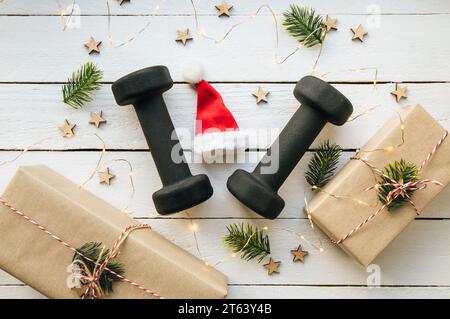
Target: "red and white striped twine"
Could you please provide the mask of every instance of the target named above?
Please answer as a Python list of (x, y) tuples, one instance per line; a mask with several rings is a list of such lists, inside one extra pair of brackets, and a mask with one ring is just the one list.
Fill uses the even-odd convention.
[[(118, 252), (115, 252), (121, 241), (132, 231), (136, 229), (145, 228), (150, 228), (150, 226), (145, 224), (141, 225), (135, 225), (127, 227), (119, 236), (114, 244), (112, 252), (108, 258), (100, 265), (94, 260), (88, 257), (81, 253), (74, 247), (69, 244), (56, 235), (51, 232), (43, 226), (36, 221), (25, 214), (7, 202), (0, 196), (0, 203), (14, 213), (22, 217), (29, 222), (61, 244), (78, 255), (92, 263), (97, 265), (101, 271), (105, 270), (117, 277), (122, 281), (127, 283), (133, 286), (158, 299), (163, 299), (163, 297), (155, 292), (148, 289), (138, 283), (131, 280), (121, 275), (106, 267), (107, 264), (110, 260), (118, 255)], [(98, 277), (102, 272), (97, 272)]]
[(420, 172), (423, 168), (431, 158), (447, 137), (448, 136), (448, 132), (449, 131), (445, 130), (443, 135), (436, 145), (432, 148), (425, 159), (421, 164), (419, 170)]
[[(406, 190), (420, 190), (425, 188), (429, 183), (440, 186), (444, 185), (438, 181), (427, 179), (412, 182), (404, 183), (400, 181), (396, 181), (385, 174), (382, 171), (371, 164), (365, 159), (359, 157), (355, 157), (351, 159), (363, 161), (370, 169), (391, 181), (391, 183), (386, 183), (386, 184), (371, 186), (365, 190), (370, 190), (382, 186), (391, 186), (395, 188), (389, 192), (386, 198), (386, 203), (369, 216), (355, 227), (348, 233), (338, 240), (332, 240), (333, 243), (340, 244), (368, 223), (391, 204), (397, 197), (401, 196), (407, 198), (408, 202), (414, 209), (419, 216), (420, 212), (408, 194)], [(436, 145), (432, 148), (425, 159), (420, 165), (419, 172), (426, 165), (441, 145), (448, 135), (448, 131), (446, 129), (443, 135)]]

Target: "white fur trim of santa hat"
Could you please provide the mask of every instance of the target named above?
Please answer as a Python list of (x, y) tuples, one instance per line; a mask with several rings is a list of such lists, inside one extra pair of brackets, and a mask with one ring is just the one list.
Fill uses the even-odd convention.
[(196, 154), (205, 154), (209, 155), (213, 153), (217, 153), (221, 151), (225, 154), (228, 154), (234, 152), (245, 151), (248, 145), (248, 134), (245, 132), (237, 130), (231, 130), (229, 131), (222, 131), (206, 132), (202, 134), (197, 134), (194, 139), (193, 149)]

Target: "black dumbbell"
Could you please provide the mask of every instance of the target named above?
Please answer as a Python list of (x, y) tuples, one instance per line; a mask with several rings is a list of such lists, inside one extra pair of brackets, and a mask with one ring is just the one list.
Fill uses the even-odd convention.
[[(128, 74), (113, 83), (112, 90), (117, 103), (121, 105), (133, 105), (152, 155), (163, 185), (162, 189), (156, 191), (153, 195), (153, 201), (159, 214), (168, 214), (178, 212), (192, 207), (206, 200), (212, 196), (213, 190), (208, 177), (203, 174), (193, 176), (186, 162), (164, 100), (162, 94), (173, 86), (173, 81), (166, 66), (153, 66)], [(176, 161), (172, 160), (173, 153), (178, 157)]]
[[(267, 153), (252, 173), (240, 169), (235, 171), (228, 179), (227, 186), (230, 192), (245, 205), (265, 218), (274, 219), (280, 214), (285, 205), (284, 200), (276, 193), (327, 122), (342, 126), (348, 119), (353, 111), (352, 105), (345, 96), (329, 84), (313, 76), (306, 76), (297, 83), (293, 93), (301, 105), (289, 121)], [(279, 161), (278, 171), (273, 172), (263, 172), (268, 169), (267, 165), (275, 156)]]

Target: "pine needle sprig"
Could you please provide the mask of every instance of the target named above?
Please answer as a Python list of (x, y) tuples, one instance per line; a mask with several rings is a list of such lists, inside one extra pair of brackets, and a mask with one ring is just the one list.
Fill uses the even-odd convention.
[[(78, 252), (91, 259), (97, 261), (101, 252), (102, 248), (102, 243), (98, 242), (88, 242), (77, 249)], [(99, 281), (99, 285), (103, 293), (107, 294), (113, 292), (113, 283), (115, 282), (122, 281), (118, 277), (107, 271), (103, 271), (100, 277)], [(123, 263), (116, 259), (112, 259), (107, 265), (109, 269), (120, 275), (124, 275), (125, 269)], [(95, 264), (92, 262), (77, 254), (75, 254), (72, 261), (78, 260), (82, 261), (87, 267), (91, 273), (91, 275), (94, 270)], [(100, 265), (108, 256), (110, 251), (109, 249), (105, 249), (99, 261)]]
[(63, 102), (74, 108), (82, 107), (84, 103), (92, 101), (94, 92), (100, 89), (102, 85), (98, 82), (102, 79), (103, 71), (99, 70), (96, 65), (91, 62), (88, 62), (82, 65), (80, 69), (76, 70), (68, 80), (69, 82), (62, 87)]
[(271, 253), (270, 248), (270, 244), (268, 235), (264, 234), (263, 231), (252, 225), (243, 223), (241, 224), (233, 224), (226, 226), (229, 233), (224, 239), (224, 242), (227, 247), (231, 249), (233, 253), (240, 254), (241, 258), (248, 261), (258, 257), (258, 262), (260, 262)]
[[(397, 182), (403, 183), (414, 182), (419, 180), (419, 171), (417, 165), (406, 161), (402, 159), (399, 161), (394, 161), (393, 163), (389, 163), (384, 169), (384, 173), (393, 180)], [(396, 187), (382, 184), (386, 184), (393, 182), (391, 180), (384, 176), (380, 176), (378, 191), (378, 198), (383, 204), (387, 204), (387, 197), (390, 191), (391, 191)], [(409, 200), (407, 197), (397, 196), (387, 207), (389, 211), (398, 207), (399, 207)], [(415, 190), (408, 189), (406, 191), (407, 195), (411, 196)]]
[(318, 44), (322, 44), (326, 35), (326, 28), (323, 24), (323, 20), (320, 15), (316, 14), (315, 10), (306, 6), (300, 6), (292, 4), (289, 9), (283, 13), (284, 18), (283, 25), (289, 34), (295, 38), (305, 47), (312, 47)]
[(313, 186), (313, 190), (316, 188), (321, 188), (326, 185), (333, 175), (337, 167), (342, 150), (340, 146), (336, 144), (331, 144), (329, 140), (326, 140), (319, 145), (318, 149), (310, 161), (308, 165), (308, 169), (305, 175), (306, 180), (309, 185)]

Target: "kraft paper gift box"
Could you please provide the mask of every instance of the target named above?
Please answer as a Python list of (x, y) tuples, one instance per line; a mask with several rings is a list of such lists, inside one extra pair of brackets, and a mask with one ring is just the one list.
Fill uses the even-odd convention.
[[(313, 222), (334, 241), (341, 239), (382, 205), (378, 199), (375, 189), (369, 190), (365, 189), (376, 184), (375, 175), (369, 167), (359, 160), (350, 160), (342, 169), (324, 188), (322, 192), (318, 190), (315, 196), (308, 205), (309, 211)], [(381, 170), (389, 163), (402, 159), (420, 165), (430, 151), (443, 136), (445, 129), (419, 105), (404, 107), (399, 114), (400, 116), (395, 115), (375, 134), (361, 150), (359, 157), (367, 159), (370, 164)], [(390, 211), (386, 209), (344, 241), (339, 246), (362, 265), (367, 266), (384, 250), (395, 237), (401, 233), (416, 216), (416, 212), (408, 202), (399, 207)], [(420, 174), (420, 179), (431, 179), (441, 182), (444, 186), (430, 184), (424, 189), (415, 191), (411, 198), (413, 202), (420, 211), (447, 185), (450, 179), (450, 136), (441, 145)], [(372, 150), (384, 149), (401, 144), (402, 140), (400, 117), (404, 126), (404, 142), (400, 147), (395, 147), (390, 151), (374, 151)], [(328, 194), (349, 197), (346, 199), (333, 197)], [(368, 204), (373, 207), (358, 204), (358, 200)]]
[[(45, 166), (30, 166), (19, 168), (3, 195), (4, 200), (38, 222), (66, 242), (77, 248), (90, 241), (102, 242), (107, 248), (111, 248), (121, 232), (128, 226), (139, 224), (139, 222), (58, 174)], [(134, 281), (166, 298), (224, 298), (227, 293), (227, 278), (221, 273), (169, 241), (151, 229), (140, 229), (132, 232), (121, 247), (119, 259), (125, 266), (125, 277)], [(80, 298), (79, 291), (67, 287), (66, 280), (68, 276), (67, 267), (72, 261), (74, 253), (33, 225), (4, 206), (0, 204), (0, 268), (47, 296), (53, 298)], [(113, 287), (114, 291), (105, 297), (112, 298), (147, 298), (151, 296), (131, 285), (124, 282), (116, 282)]]

